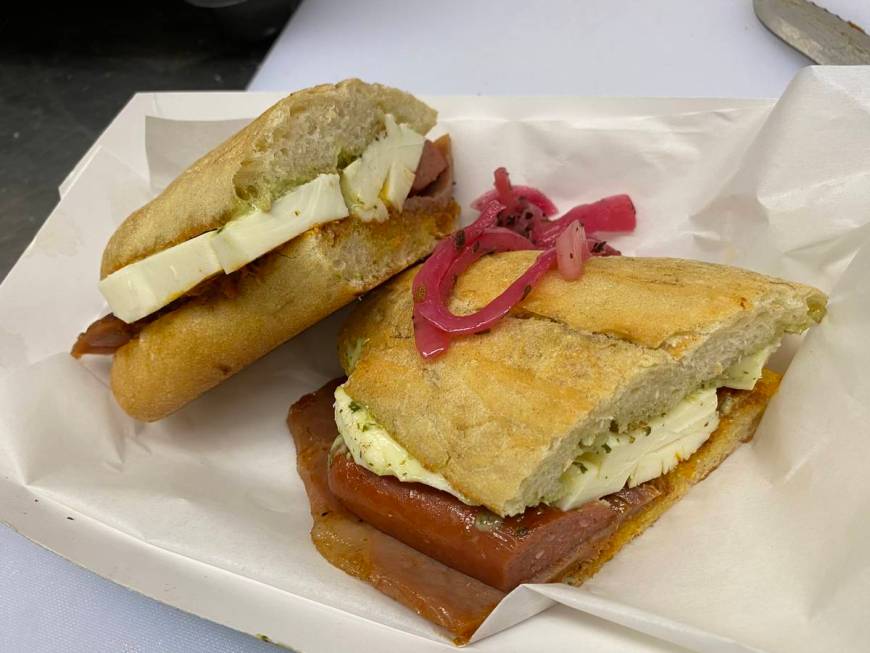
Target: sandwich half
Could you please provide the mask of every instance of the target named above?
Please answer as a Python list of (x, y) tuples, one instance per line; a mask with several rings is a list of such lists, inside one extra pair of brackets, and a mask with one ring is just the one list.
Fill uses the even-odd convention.
[(149, 422), (166, 416), (322, 318), (428, 254), (439, 237), (451, 231), (459, 209), (452, 197), (452, 167), (449, 137), (430, 142), (424, 136), (435, 125), (436, 111), (407, 93), (379, 85), (350, 80), (296, 92), (277, 103), (241, 131), (189, 167), (155, 199), (128, 217), (109, 240), (102, 257), (100, 289), (113, 312), (82, 333), (72, 351), (74, 356), (90, 353), (113, 354), (111, 386), (118, 403), (129, 415)]
[[(827, 297), (814, 288), (734, 268), (685, 260), (615, 257), (589, 259), (579, 281), (566, 281), (555, 271), (547, 272), (535, 288), (490, 330), (455, 341), (446, 353), (431, 360), (422, 359), (414, 344), (412, 269), (370, 295), (353, 313), (340, 336), (338, 355), (349, 378), (334, 390), (334, 427), (322, 426), (325, 440), (333, 441), (322, 474), (338, 509), (411, 548), (453, 574), (452, 594), (409, 578), (402, 565), (384, 564), (367, 578), (378, 586), (391, 575), (396, 579), (387, 592), (453, 632), (461, 640), (469, 636), (501, 596), (523, 582), (582, 582), (753, 434), (780, 377), (763, 367), (786, 333), (800, 333), (824, 317)], [(534, 262), (538, 251), (486, 255), (459, 278), (448, 307), (456, 314), (468, 314), (488, 304)], [(360, 576), (337, 551), (329, 530), (315, 514), (314, 542), (326, 557), (345, 570)], [(298, 411), (296, 430), (305, 431)]]

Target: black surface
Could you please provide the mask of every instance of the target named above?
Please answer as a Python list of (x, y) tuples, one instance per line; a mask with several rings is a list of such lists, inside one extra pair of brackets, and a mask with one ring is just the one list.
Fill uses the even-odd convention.
[[(177, 90), (239, 90), (245, 87), (289, 13), (275, 13), (272, 26), (264, 24), (257, 34), (270, 33), (269, 38), (241, 41), (238, 35), (251, 36), (251, 30), (226, 30), (226, 17), (176, 0), (135, 3), (31, 3), (33, 8), (0, 17), (0, 231), (0, 280), (4, 277), (57, 202), (59, 184), (100, 133), (135, 92)], [(244, 20), (244, 12), (233, 14), (233, 22)]]

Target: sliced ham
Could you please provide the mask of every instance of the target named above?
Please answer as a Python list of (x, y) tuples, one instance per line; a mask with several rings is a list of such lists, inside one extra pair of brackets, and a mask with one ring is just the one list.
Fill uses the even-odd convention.
[(188, 291), (185, 295), (155, 312), (135, 322), (127, 324), (111, 313), (93, 322), (84, 332), (80, 333), (70, 352), (73, 357), (78, 358), (85, 354), (102, 355), (112, 355), (121, 347), (138, 335), (147, 324), (170, 312), (185, 302), (194, 301), (206, 301), (216, 295), (232, 299), (238, 295), (238, 282), (243, 276), (256, 273), (258, 262), (254, 261), (240, 270), (229, 275), (209, 278)]
[(379, 477), (355, 464), (340, 447), (329, 453), (337, 436), (333, 408), (333, 393), (340, 379), (299, 400), (291, 409), (287, 420), (296, 445), (298, 470), (307, 490), (314, 522), (310, 537), (319, 551), (330, 563), (363, 580), (452, 633), (457, 643), (464, 643), (509, 590), (523, 582), (542, 582), (559, 579), (568, 567), (597, 555), (603, 542), (623, 520), (629, 518), (660, 494), (652, 485), (647, 484), (615, 494), (567, 513), (547, 507), (534, 508), (517, 517), (501, 519), (482, 508), (467, 506), (447, 494), (424, 485), (401, 482), (392, 477)]
[(555, 579), (570, 563), (595, 556), (599, 542), (612, 533), (620, 521), (659, 494), (653, 488), (643, 491), (628, 490), (626, 496), (610, 501), (592, 501), (575, 510), (563, 511), (543, 505), (526, 510), (522, 515), (501, 519), (483, 507), (466, 505), (449, 494), (422, 484), (402, 482), (392, 476), (377, 476), (355, 463), (346, 450), (334, 454), (329, 469), (329, 488), (349, 510), (368, 523), (436, 559), (505, 592), (525, 582), (544, 582)]
[(86, 354), (113, 354), (116, 350), (130, 341), (137, 331), (136, 327), (127, 324), (112, 314), (108, 314), (92, 323), (84, 332), (79, 335), (70, 352), (73, 357), (78, 358)]
[(431, 141), (427, 139), (424, 144), (412, 187), (412, 192), (420, 193), (437, 179), (442, 172), (447, 168), (448, 164), (447, 158), (443, 152)]
[[(444, 135), (431, 144), (441, 154), (446, 166), (440, 171), (436, 178), (421, 190), (417, 191), (412, 190), (404, 205), (404, 210), (429, 210), (447, 205), (453, 197), (453, 185), (454, 181), (452, 155), (452, 145), (449, 135)], [(418, 171), (422, 167), (422, 162), (418, 166)]]
[(290, 410), (288, 422), (297, 449), (297, 467), (306, 489), (314, 522), (311, 532), (312, 539), (319, 552), (332, 564), (345, 572), (369, 583), (380, 591), (453, 634), (457, 644), (465, 643), (504, 596), (500, 591), (445, 565), (385, 534), (347, 510), (329, 489), (327, 471), (329, 450), (337, 435), (332, 404), (334, 390), (340, 381), (334, 381), (316, 392), (300, 399)]

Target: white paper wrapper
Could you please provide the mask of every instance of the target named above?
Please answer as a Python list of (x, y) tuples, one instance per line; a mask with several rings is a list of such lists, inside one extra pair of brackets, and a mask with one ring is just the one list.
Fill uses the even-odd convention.
[[(743, 447), (581, 590), (559, 585), (521, 587), (509, 596), (481, 628), (471, 648), (490, 650), (546, 644), (550, 650), (674, 650), (654, 638), (699, 651), (764, 651), (788, 653), (870, 649), (870, 522), (870, 479), (865, 471), (870, 455), (870, 354), (865, 338), (870, 328), (870, 122), (870, 69), (857, 67), (805, 69), (779, 102), (736, 100), (583, 100), (567, 98), (430, 98), (455, 143), (459, 199), (463, 205), (489, 185), (493, 168), (505, 164), (516, 182), (540, 186), (563, 208), (618, 192), (629, 192), (638, 207), (639, 229), (617, 245), (630, 254), (681, 256), (734, 264), (816, 285), (831, 294), (830, 315), (804, 341), (752, 445)], [(192, 612), (309, 652), (349, 646), (374, 651), (411, 644), (418, 650), (443, 650), (444, 636), (423, 620), (323, 561), (307, 539), (311, 520), (284, 419), (290, 403), (340, 373), (333, 350), (341, 313), (317, 325), (175, 415), (157, 424), (134, 423), (115, 406), (107, 388), (108, 360), (73, 361), (66, 353), (77, 332), (106, 309), (95, 287), (101, 247), (117, 224), (199, 156), (277, 98), (273, 95), (138, 95), (64, 183), (61, 202), (0, 289), (0, 518), (33, 540), (111, 579)], [(794, 343), (777, 360), (786, 365)]]

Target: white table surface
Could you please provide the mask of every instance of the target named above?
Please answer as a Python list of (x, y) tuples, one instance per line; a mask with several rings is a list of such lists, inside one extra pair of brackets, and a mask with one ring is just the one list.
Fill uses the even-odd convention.
[[(551, 0), (547, 2), (451, 0), (434, 2), (374, 0), (354, 3), (337, 0), (306, 0), (290, 21), (250, 85), (251, 90), (293, 89), (354, 76), (428, 94), (553, 94), (635, 96), (775, 97), (782, 93), (792, 75), (809, 61), (768, 33), (754, 17), (750, 0)], [(278, 650), (255, 639), (171, 608), (104, 580), (32, 544), (6, 527), (0, 527), (0, 653), (88, 652), (233, 653)], [(824, 0), (824, 6), (863, 25), (870, 25), (870, 4), (861, 0)]]
[[(249, 86), (251, 90), (293, 89), (352, 76), (394, 85), (419, 94), (537, 94), (635, 96), (778, 97), (797, 69), (810, 61), (774, 37), (755, 19), (751, 0), (564, 0), (487, 2), (471, 0), (443, 0), (424, 2), (409, 0), (370, 0), (362, 3), (339, 0), (308, 0), (300, 7)], [(859, 0), (827, 0), (828, 6), (839, 8), (862, 4)]]

